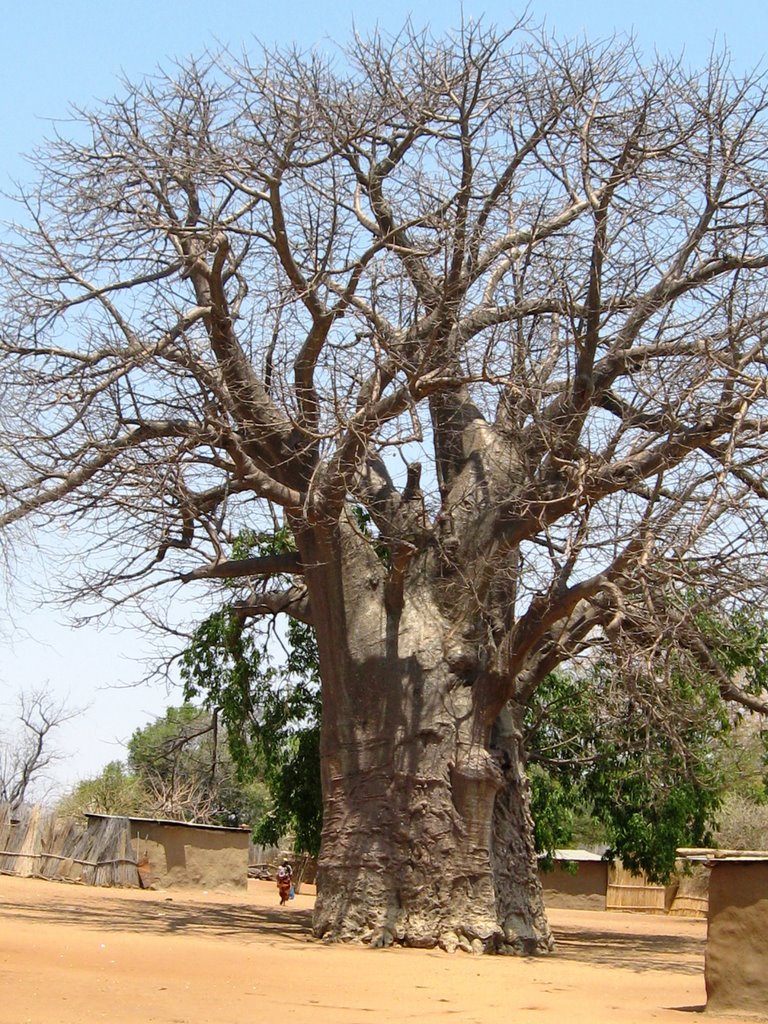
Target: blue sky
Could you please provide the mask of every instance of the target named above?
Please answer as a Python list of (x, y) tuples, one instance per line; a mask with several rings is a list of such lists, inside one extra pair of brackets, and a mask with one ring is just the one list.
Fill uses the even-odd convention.
[[(0, 9), (0, 190), (27, 174), (22, 157), (51, 131), (50, 121), (67, 118), (69, 103), (87, 107), (119, 90), (119, 75), (136, 78), (174, 60), (225, 46), (238, 51), (256, 37), (266, 44), (295, 42), (305, 49), (316, 44), (328, 48), (348, 36), (353, 25), (362, 33), (376, 25), (394, 31), (410, 16), (417, 27), (428, 25), (438, 34), (474, 17), (506, 27), (522, 12), (524, 6), (490, 0), (486, 3), (391, 0), (381, 7), (358, 0), (266, 3), (261, 0), (231, 0), (223, 5), (201, 0), (101, 0), (27, 0), (12, 4), (5, 0)], [(23, 587), (5, 596), (15, 611), (14, 620), (0, 635), (0, 730), (10, 714), (7, 702), (14, 690), (47, 682), (53, 694), (75, 706), (88, 706), (87, 711), (61, 729), (56, 741), (64, 756), (54, 773), (60, 787), (98, 772), (107, 761), (124, 756), (124, 740), (172, 701), (162, 685), (112, 688), (111, 683), (130, 684), (143, 676), (146, 666), (134, 658), (151, 656), (152, 648), (125, 625), (70, 630), (59, 613), (35, 607), (35, 599)], [(734, 70), (740, 73), (764, 62), (763, 6), (752, 0), (698, 0), (649, 0), (619, 3), (607, 13), (595, 0), (538, 0), (528, 5), (529, 15), (559, 35), (605, 39), (615, 33), (634, 34), (643, 53), (683, 54), (692, 65), (703, 63), (712, 49), (728, 45)], [(44, 578), (48, 570), (45, 562), (31, 556), (26, 574)], [(0, 217), (9, 207), (0, 200)]]
[[(234, 0), (216, 5), (207, 0), (129, 0), (125, 2), (81, 0), (30, 0), (12, 5), (5, 0), (0, 39), (0, 122), (3, 127), (2, 177), (22, 173), (18, 154), (29, 150), (47, 130), (45, 119), (65, 117), (69, 101), (87, 105), (114, 92), (120, 71), (132, 78), (150, 72), (159, 64), (223, 45), (238, 49), (255, 37), (267, 43), (293, 40), (305, 47), (332, 44), (348, 35), (353, 24), (363, 32), (376, 24), (396, 30), (410, 14), (416, 25), (429, 24), (437, 33), (456, 26), (462, 18), (479, 18), (502, 26), (510, 24), (525, 5), (494, 1), (458, 3), (447, 0), (390, 0), (383, 5), (358, 0), (266, 3), (261, 0)], [(536, 0), (527, 7), (534, 21), (543, 21), (560, 35), (605, 38), (615, 32), (635, 34), (644, 52), (686, 53), (693, 64), (703, 60), (714, 43), (727, 42), (737, 68), (751, 68), (764, 58), (763, 8), (754, 0), (698, 0), (649, 0), (617, 3), (605, 14), (606, 5), (589, 0)]]

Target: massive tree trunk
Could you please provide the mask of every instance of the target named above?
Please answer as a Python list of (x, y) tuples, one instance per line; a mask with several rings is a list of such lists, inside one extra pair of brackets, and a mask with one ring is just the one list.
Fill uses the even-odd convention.
[(452, 623), (437, 604), (428, 572), (411, 574), (401, 593), (397, 594), (368, 542), (331, 531), (300, 538), (320, 652), (323, 692), (323, 732), (321, 748), (324, 819), (314, 930), (328, 941), (360, 941), (378, 945), (400, 944), (472, 951), (533, 952), (550, 950), (551, 940), (541, 901), (518, 735), (507, 721), (489, 719), (488, 686), (475, 678), (471, 684), (451, 665)]

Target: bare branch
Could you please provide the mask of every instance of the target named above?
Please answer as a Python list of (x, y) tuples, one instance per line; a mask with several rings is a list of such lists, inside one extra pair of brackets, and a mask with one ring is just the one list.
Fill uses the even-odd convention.
[(293, 553), (286, 553), (253, 557), (243, 559), (226, 561), (207, 566), (203, 566), (188, 573), (182, 574), (179, 578), (184, 582), (205, 579), (234, 579), (259, 576), (268, 576), (286, 573), (293, 574), (303, 574), (303, 568), (299, 554)]

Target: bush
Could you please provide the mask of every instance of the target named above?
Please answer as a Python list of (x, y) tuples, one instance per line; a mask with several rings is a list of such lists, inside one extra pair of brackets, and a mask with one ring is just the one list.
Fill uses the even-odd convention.
[(733, 793), (725, 797), (718, 816), (718, 826), (715, 836), (718, 847), (726, 849), (768, 850), (768, 804), (757, 802), (744, 795)]

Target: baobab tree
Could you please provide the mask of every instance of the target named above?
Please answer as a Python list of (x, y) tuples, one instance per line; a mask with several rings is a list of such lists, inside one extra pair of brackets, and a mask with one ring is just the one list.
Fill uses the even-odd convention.
[[(328, 939), (486, 950), (547, 950), (551, 945), (536, 875), (521, 736), (521, 711), (547, 672), (602, 643), (663, 673), (665, 650), (716, 677), (724, 697), (766, 710), (761, 695), (739, 688), (698, 631), (702, 601), (712, 617), (732, 599), (761, 600), (768, 576), (765, 509), (768, 148), (765, 83), (733, 79), (724, 60), (693, 74), (674, 61), (643, 64), (629, 43), (561, 45), (519, 27), (507, 34), (470, 26), (442, 40), (407, 29), (397, 38), (356, 38), (335, 59), (274, 50), (250, 59), (191, 63), (130, 86), (39, 151), (35, 182), (21, 191), (19, 222), (3, 244), (3, 525), (66, 523), (90, 539), (81, 578), (65, 580), (72, 595), (143, 604), (157, 617), (156, 595), (177, 587), (205, 602), (221, 580), (238, 581), (243, 616), (286, 614), (315, 627), (321, 671), (324, 822), (315, 931)], [(246, 531), (289, 531), (296, 549), (250, 556), (238, 541)]]

